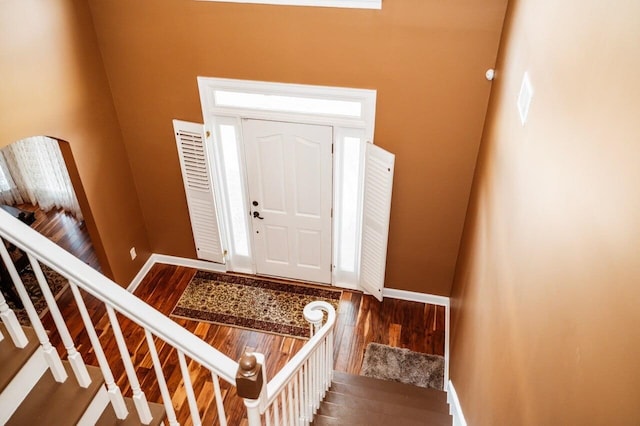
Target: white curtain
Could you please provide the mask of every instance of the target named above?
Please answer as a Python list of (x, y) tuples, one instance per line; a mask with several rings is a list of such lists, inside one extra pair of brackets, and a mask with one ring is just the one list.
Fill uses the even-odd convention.
[(27, 201), (34, 205), (38, 205), (42, 210), (47, 211), (53, 208), (62, 208), (82, 221), (82, 215), (57, 140), (43, 136), (37, 136), (18, 141), (2, 149), (2, 154), (0, 160), (0, 198), (6, 204), (19, 204)]
[(0, 203), (11, 205), (24, 203), (24, 202), (16, 185), (8, 168), (3, 152), (0, 150)]

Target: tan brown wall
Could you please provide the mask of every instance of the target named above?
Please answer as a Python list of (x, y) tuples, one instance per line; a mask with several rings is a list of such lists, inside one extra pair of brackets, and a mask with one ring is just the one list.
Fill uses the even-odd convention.
[[(72, 177), (79, 176), (87, 198), (79, 197), (85, 212), (88, 206), (87, 225), (98, 252), (103, 269), (123, 285), (128, 284), (149, 254), (149, 245), (122, 137), (97, 43), (90, 12), (86, 1), (58, 0), (4, 0), (0, 5), (0, 147), (29, 136), (46, 135), (67, 141), (77, 166), (77, 171), (71, 170)], [(139, 256), (133, 263), (128, 255), (130, 246), (136, 246)]]
[[(469, 425), (640, 425), (640, 249), (640, 2), (524, 0), (510, 2), (509, 23), (499, 58), (498, 75), (492, 98), (453, 291), (453, 319), (451, 376)], [(524, 70), (529, 70), (535, 92), (527, 125), (520, 125), (515, 104)]]
[(490, 86), (484, 78), (485, 70), (494, 65), (506, 0), (440, 2), (431, 0), (386, 0), (381, 11), (249, 5), (181, 0), (89, 0), (140, 198), (152, 248), (155, 252), (188, 257), (195, 255), (171, 124), (173, 118), (202, 122), (196, 76), (205, 76), (378, 89), (378, 102), (375, 142), (397, 154), (387, 272), (387, 287), (449, 295)]

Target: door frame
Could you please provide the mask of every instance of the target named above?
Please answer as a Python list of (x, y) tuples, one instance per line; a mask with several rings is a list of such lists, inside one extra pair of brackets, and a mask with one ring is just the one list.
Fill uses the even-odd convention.
[[(245, 159), (241, 122), (242, 118), (333, 126), (334, 132), (333, 184), (332, 253), (333, 259), (332, 284), (347, 288), (358, 289), (359, 243), (351, 255), (356, 260), (351, 271), (341, 268), (340, 245), (344, 238), (336, 224), (340, 222), (341, 207), (338, 183), (341, 178), (342, 146), (348, 140), (359, 141), (360, 165), (364, 162), (365, 143), (373, 143), (375, 121), (376, 91), (372, 90), (227, 79), (198, 77), (198, 83), (207, 141), (212, 148), (214, 160), (212, 174), (214, 180), (216, 203), (220, 211), (220, 234), (226, 253), (225, 263), (228, 271), (256, 274), (252, 238), (247, 238), (248, 256), (236, 254), (232, 232), (234, 219), (238, 223), (238, 218), (233, 219), (226, 191), (228, 178), (224, 171), (222, 144), (218, 143), (223, 136), (221, 132), (222, 125), (234, 129), (237, 141), (237, 156), (239, 160), (239, 177), (242, 189), (241, 202), (244, 207), (245, 233), (251, 232), (248, 214), (250, 210)], [(361, 223), (357, 223), (354, 239), (360, 241)], [(241, 100), (237, 104), (229, 101), (229, 93)], [(360, 196), (356, 211), (362, 216), (362, 201)], [(359, 186), (364, 179), (363, 166), (359, 172)], [(346, 105), (348, 110), (338, 111), (341, 105)], [(358, 193), (361, 197), (362, 188), (358, 188)], [(302, 109), (296, 110), (299, 103)]]

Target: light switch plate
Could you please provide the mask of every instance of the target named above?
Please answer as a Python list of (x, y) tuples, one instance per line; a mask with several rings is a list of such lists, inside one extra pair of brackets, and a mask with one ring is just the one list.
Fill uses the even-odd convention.
[(530, 107), (531, 102), (533, 95), (533, 88), (529, 77), (528, 72), (524, 72), (523, 78), (520, 90), (517, 101), (517, 106), (521, 122), (523, 126), (525, 125)]

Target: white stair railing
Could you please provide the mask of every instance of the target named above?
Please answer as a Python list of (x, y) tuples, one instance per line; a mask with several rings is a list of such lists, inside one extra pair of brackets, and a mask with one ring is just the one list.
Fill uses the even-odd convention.
[[(310, 425), (331, 383), (333, 371), (333, 334), (336, 318), (335, 310), (328, 302), (316, 301), (307, 305), (304, 309), (305, 319), (310, 323), (311, 338), (277, 374), (267, 383), (263, 366), (264, 358), (262, 354), (249, 354), (241, 359), (239, 372), (236, 378), (238, 385), (238, 394), (244, 397), (250, 426), (261, 425), (288, 426)], [(323, 326), (322, 321), (325, 314), (327, 319)]]
[[(64, 382), (67, 378), (67, 374), (65, 370), (60, 357), (56, 349), (50, 342), (49, 337), (40, 319), (36, 310), (9, 254), (5, 244), (0, 244), (0, 255), (11, 278), (33, 328), (38, 338), (46, 360), (50, 370), (54, 378), (57, 382)], [(0, 213), (6, 214), (10, 220), (15, 220), (4, 211)]]
[[(49, 330), (60, 336), (73, 370), (82, 386), (88, 384), (83, 373), (84, 365), (64, 321), (39, 265), (46, 265), (68, 280), (85, 329), (87, 333), (103, 376), (111, 403), (118, 418), (125, 418), (128, 413), (120, 392), (110, 368), (116, 363), (124, 364), (138, 417), (143, 424), (151, 422), (151, 413), (144, 393), (141, 388), (132, 360), (119, 324), (119, 316), (126, 317), (144, 330), (152, 359), (157, 380), (163, 400), (169, 424), (178, 425), (162, 367), (154, 348), (154, 337), (177, 350), (181, 357), (187, 356), (211, 372), (216, 381), (220, 378), (235, 387), (235, 375), (238, 368), (237, 362), (231, 359), (92, 268), (4, 211), (0, 210), (0, 237), (8, 244), (0, 242), (0, 255), (11, 278), (30, 321), (37, 335), (56, 380), (66, 381), (66, 373), (55, 347), (50, 343), (49, 338), (7, 249), (7, 244), (13, 245), (28, 256), (57, 330)], [(85, 304), (81, 291), (89, 294), (104, 303), (120, 356), (120, 360), (107, 359)], [(16, 346), (24, 346), (25, 342), (14, 315), (0, 294), (0, 317), (5, 324)], [(223, 405), (216, 403), (220, 425), (226, 425), (226, 416)], [(194, 394), (188, 377), (183, 377), (189, 393)], [(221, 397), (219, 390), (214, 396)], [(213, 385), (219, 389), (219, 382)]]
[[(138, 417), (142, 424), (150, 424), (151, 413), (145, 394), (141, 387), (125, 340), (120, 327), (118, 316), (126, 317), (143, 330), (169, 426), (179, 426), (155, 341), (163, 342), (176, 350), (193, 425), (201, 424), (199, 414), (206, 407), (198, 407), (198, 402), (210, 406), (213, 401), (202, 401), (193, 388), (187, 361), (198, 363), (211, 373), (218, 424), (226, 426), (227, 420), (219, 380), (223, 380), (232, 386), (238, 385), (237, 394), (245, 398), (249, 426), (268, 425), (309, 425), (331, 381), (333, 361), (333, 331), (336, 319), (335, 309), (326, 302), (313, 302), (304, 309), (305, 318), (310, 322), (311, 338), (267, 385), (264, 375), (264, 356), (256, 354), (253, 364), (260, 373), (247, 374), (247, 363), (241, 359), (242, 368), (234, 361), (86, 264), (4, 211), (0, 209), (0, 238), (0, 256), (3, 261), (41, 345), (49, 366), (57, 381), (66, 381), (67, 375), (56, 349), (52, 344), (7, 249), (7, 244), (11, 244), (27, 255), (45, 299), (64, 347), (77, 380), (82, 387), (88, 386), (89, 378), (81, 355), (78, 351), (40, 266), (46, 265), (68, 280), (72, 294), (102, 374), (110, 401), (118, 418), (123, 419), (129, 414), (111, 368), (114, 362), (124, 365)], [(84, 301), (82, 291), (104, 303), (120, 356), (120, 361), (107, 358)], [(0, 293), (0, 316), (15, 346), (24, 347), (28, 342), (13, 313)], [(247, 382), (255, 386), (257, 376), (261, 379), (256, 394), (247, 395), (245, 391)], [(322, 325), (324, 314), (328, 320)]]

